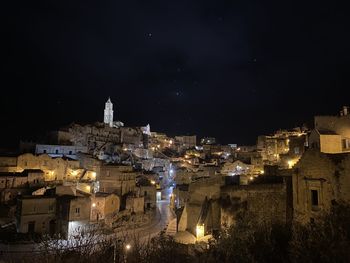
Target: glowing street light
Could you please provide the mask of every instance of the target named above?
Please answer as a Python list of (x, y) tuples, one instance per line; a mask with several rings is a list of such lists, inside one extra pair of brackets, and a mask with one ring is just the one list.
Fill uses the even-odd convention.
[(294, 161), (290, 160), (288, 162), (288, 167), (291, 168), (293, 167), (294, 163)]
[(204, 224), (200, 225), (198, 224), (196, 227), (196, 234), (197, 240), (203, 237), (204, 237)]
[(127, 251), (131, 249), (131, 245), (129, 244), (128, 243), (125, 247), (125, 248)]

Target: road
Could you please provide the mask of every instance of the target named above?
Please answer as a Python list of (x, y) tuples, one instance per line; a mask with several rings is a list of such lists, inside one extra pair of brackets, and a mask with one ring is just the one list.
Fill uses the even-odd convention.
[[(157, 202), (157, 215), (152, 222), (148, 226), (141, 228), (136, 229), (133, 231), (136, 235), (138, 237), (143, 240), (146, 240), (155, 236), (161, 232), (162, 231), (166, 231), (167, 225), (168, 227), (169, 222), (175, 218), (175, 215), (171, 210), (169, 206), (170, 200), (169, 202), (169, 197), (172, 192), (172, 187), (170, 187), (163, 190), (162, 194), (165, 198), (165, 199)], [(128, 232), (131, 233), (133, 232)]]
[(140, 231), (140, 237), (144, 236), (148, 236), (152, 237), (158, 234), (162, 231), (164, 230), (165, 231), (170, 221), (175, 218), (175, 217), (174, 213), (170, 210), (169, 203), (169, 199), (165, 200), (162, 200), (157, 203), (157, 208), (159, 211), (159, 217), (161, 218), (156, 217), (157, 223), (148, 227)]

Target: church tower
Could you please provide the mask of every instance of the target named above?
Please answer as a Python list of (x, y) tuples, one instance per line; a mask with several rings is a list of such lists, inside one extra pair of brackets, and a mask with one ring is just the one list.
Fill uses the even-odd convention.
[(105, 104), (104, 115), (104, 123), (110, 125), (108, 126), (113, 127), (113, 104), (110, 99), (109, 97), (108, 100)]

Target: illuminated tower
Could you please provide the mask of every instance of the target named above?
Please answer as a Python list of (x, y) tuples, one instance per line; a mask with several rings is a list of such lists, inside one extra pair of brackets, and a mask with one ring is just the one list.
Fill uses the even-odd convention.
[(113, 105), (110, 99), (110, 97), (106, 103), (105, 102), (104, 117), (104, 123), (110, 125), (108, 126), (113, 127)]

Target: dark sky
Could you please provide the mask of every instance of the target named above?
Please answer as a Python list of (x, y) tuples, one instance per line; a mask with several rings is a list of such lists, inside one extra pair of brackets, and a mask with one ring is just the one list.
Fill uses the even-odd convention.
[(2, 33), (3, 73), (1, 79), (1, 134), (1, 146), (16, 144), (20, 138), (25, 138), (73, 122), (87, 122), (102, 121), (105, 100), (110, 96), (115, 106), (115, 117), (128, 125), (144, 125), (150, 122), (151, 130), (165, 132), (170, 135), (195, 134), (199, 136), (215, 136), (223, 143), (253, 144), (257, 135), (271, 132), (280, 128), (290, 128), (308, 121), (316, 114), (336, 114), (342, 105), (350, 103), (349, 21), (347, 8), (336, 1), (273, 1), (205, 1), (154, 1), (150, 0), (58, 1), (47, 0), (43, 1), (7, 1), (2, 4), (1, 15), (4, 19)]

